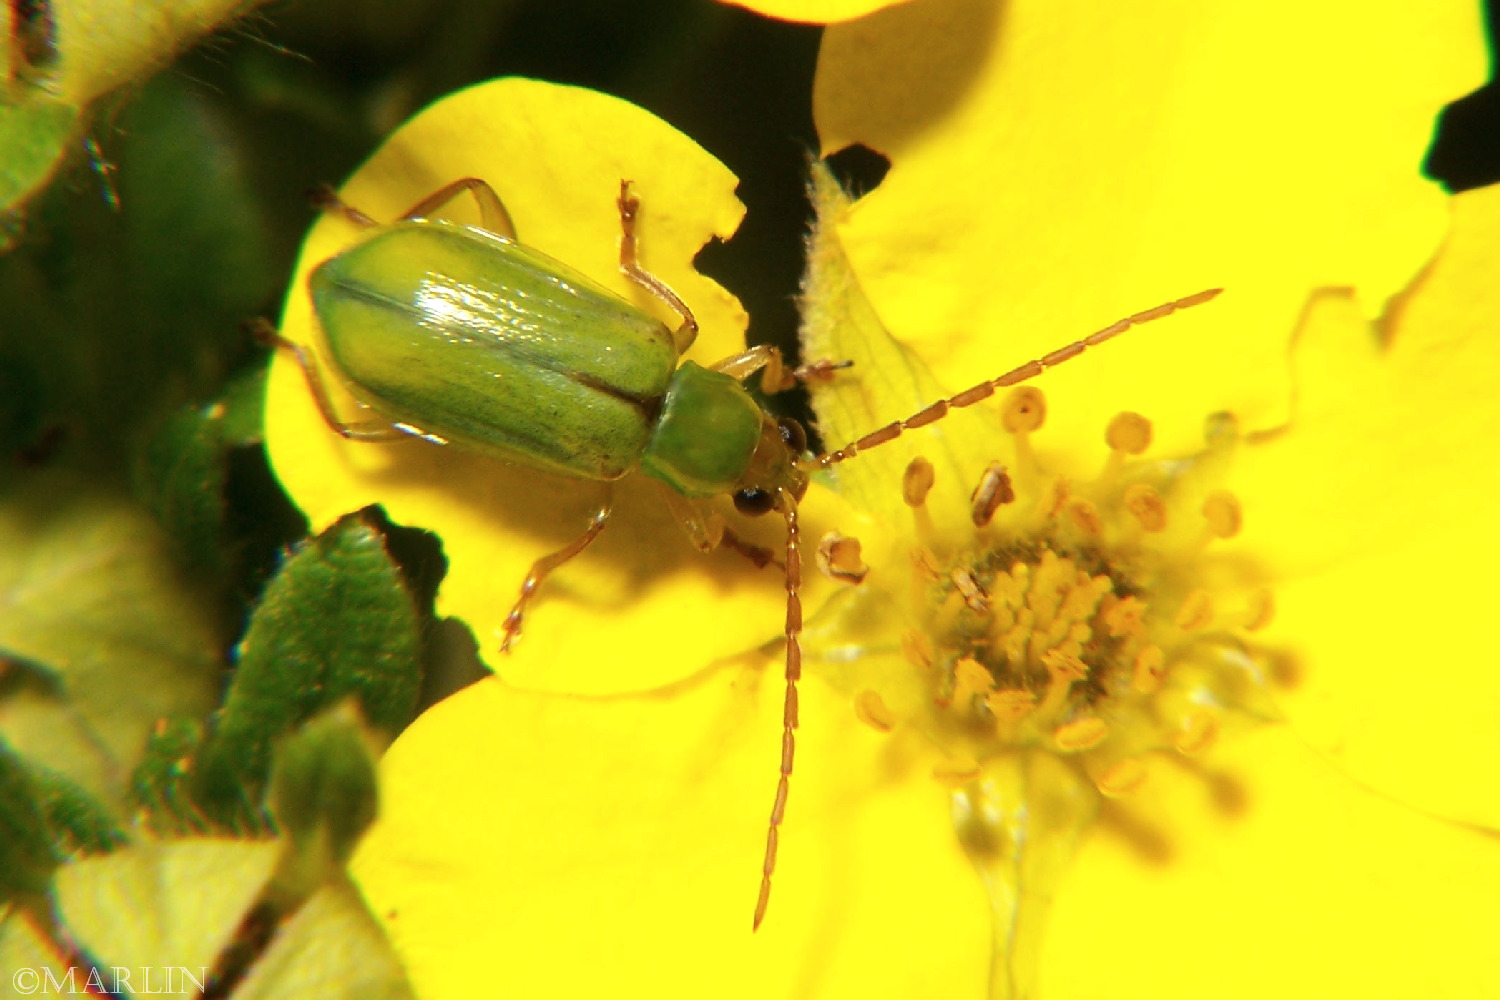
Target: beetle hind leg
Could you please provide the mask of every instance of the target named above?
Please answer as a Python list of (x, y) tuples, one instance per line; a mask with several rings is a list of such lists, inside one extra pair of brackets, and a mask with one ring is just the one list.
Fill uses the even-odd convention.
[(679, 355), (685, 353), (695, 340), (699, 329), (697, 320), (685, 302), (662, 280), (643, 269), (638, 262), (635, 229), (640, 200), (631, 193), (631, 181), (622, 180), (617, 200), (621, 229), (619, 266), (621, 271), (638, 285), (663, 302), (681, 317), (682, 323), (674, 333), (675, 346)]
[(500, 652), (508, 652), (511, 646), (521, 635), (524, 614), (527, 606), (534, 597), (543, 580), (553, 571), (579, 554), (592, 543), (603, 530), (612, 511), (613, 495), (607, 488), (606, 497), (584, 533), (568, 545), (533, 562), (520, 590), (519, 597), (504, 621)]
[[(266, 319), (251, 320), (248, 325), (251, 333), (260, 342), (277, 349), (287, 351), (301, 369), (310, 393), (325, 423), (334, 431), (346, 439), (364, 442), (383, 442), (399, 440), (412, 436), (415, 429), (409, 429), (382, 421), (374, 422), (348, 423), (340, 417), (315, 364), (304, 347), (284, 338)], [(416, 432), (420, 436), (435, 440), (429, 436)]]

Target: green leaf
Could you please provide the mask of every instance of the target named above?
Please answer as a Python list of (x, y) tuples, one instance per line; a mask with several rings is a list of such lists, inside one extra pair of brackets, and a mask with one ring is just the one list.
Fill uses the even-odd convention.
[(239, 930), (245, 916), (262, 893), (281, 854), (282, 844), (275, 840), (247, 841), (207, 838), (193, 838), (174, 841), (144, 840), (110, 855), (73, 862), (59, 868), (55, 878), (55, 901), (62, 925), (77, 944), (104, 969), (186, 969), (196, 977), (199, 969), (212, 969)]
[(290, 857), (277, 876), (281, 889), (299, 901), (343, 869), (363, 833), (375, 819), (378, 799), (376, 770), (380, 740), (365, 727), (356, 704), (345, 701), (317, 717), (277, 746), (271, 788), (271, 806), (278, 825), (291, 844)]
[(157, 719), (206, 714), (214, 704), (221, 668), (218, 640), (197, 595), (179, 576), (156, 523), (133, 503), (95, 492), (68, 474), (52, 471), (31, 476), (23, 483), (0, 492), (0, 654), (20, 663), (0, 690), (0, 730), (20, 754), (63, 773), (115, 809), (123, 805), (130, 770), (139, 760)]
[(147, 444), (135, 469), (135, 492), (168, 531), (191, 566), (217, 575), (228, 567), (230, 555), (225, 548), (225, 490), (230, 450), (259, 440), (265, 373), (259, 366), (232, 381), (221, 398), (208, 406), (183, 408), (172, 415)]
[(308, 543), (284, 567), (268, 587), (240, 647), (239, 664), (227, 698), (197, 767), (196, 798), (213, 817), (225, 822), (243, 822), (258, 805), (270, 765), (272, 741), (346, 697), (355, 696), (372, 725), (392, 735), (407, 723), (413, 711), (420, 679), (417, 612), (379, 533), (353, 514)]
[(371, 916), (358, 890), (344, 878), (321, 887), (280, 929), (267, 950), (251, 968), (246, 978), (231, 995), (233, 1000), (282, 1000), (299, 997), (316, 997), (322, 1000), (404, 1000), (414, 995), (382, 929)]
[(0, 901), (6, 901), (17, 895), (29, 895), (44, 892), (53, 869), (60, 859), (55, 849), (38, 788), (27, 767), (0, 741)]
[(108, 810), (94, 797), (63, 775), (50, 769), (32, 765), (32, 776), (46, 820), (54, 838), (56, 849), (64, 855), (107, 853), (123, 844), (126, 839), (123, 831)]
[[(75, 140), (79, 117), (79, 108), (49, 99), (30, 99), (14, 102), (0, 98), (0, 216), (19, 211), (26, 199), (46, 184)], [(8, 243), (0, 234), (0, 249)]]

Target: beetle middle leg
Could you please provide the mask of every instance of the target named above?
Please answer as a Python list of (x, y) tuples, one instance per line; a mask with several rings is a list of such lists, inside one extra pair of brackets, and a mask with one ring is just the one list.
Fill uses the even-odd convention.
[(520, 637), (525, 609), (546, 577), (553, 571), (582, 552), (603, 530), (612, 511), (613, 493), (607, 486), (604, 499), (584, 533), (568, 545), (533, 562), (526, 578), (521, 587), (518, 599), (505, 619), (500, 652), (508, 652), (512, 644)]
[(621, 231), (619, 266), (622, 272), (638, 285), (662, 301), (682, 318), (682, 324), (673, 334), (678, 355), (684, 354), (696, 339), (699, 328), (696, 318), (683, 300), (660, 279), (644, 270), (638, 263), (635, 229), (639, 200), (630, 191), (631, 181), (621, 180), (617, 205), (620, 217)]

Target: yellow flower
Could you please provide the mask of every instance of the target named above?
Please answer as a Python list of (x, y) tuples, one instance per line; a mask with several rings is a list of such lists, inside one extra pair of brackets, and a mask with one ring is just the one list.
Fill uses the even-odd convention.
[[(1496, 191), (1460, 196), (1443, 255), (1414, 281), (1443, 236), (1447, 205), (1413, 173), (1436, 107), (1478, 81), (1474, 12), (1355, 16), (1182, 4), (1080, 13), (1074, 26), (1056, 5), (915, 2), (828, 32), (817, 87), (826, 148), (860, 140), (892, 156), (891, 175), (848, 211), (826, 197), (820, 276), (845, 284), (809, 300), (812, 354), (856, 359), (819, 397), (821, 427), (835, 445), (1144, 307), (1223, 284), (1222, 298), (1128, 334), (1041, 379), (1047, 417), (1034, 429), (1037, 397), (962, 413), (835, 467), (836, 494), (816, 484), (808, 496), (808, 548), (831, 527), (864, 541), (865, 582), (835, 585), (809, 569), (799, 752), (768, 922), (749, 932), (781, 727), (780, 580), (731, 554), (699, 557), (644, 488), (593, 551), (553, 578), (514, 657), (494, 656), (496, 631), (528, 561), (582, 530), (586, 491), (426, 447), (342, 444), (327, 433), (287, 365), (273, 373), (270, 444), (279, 473), (316, 525), (369, 501), (441, 535), (451, 564), (439, 609), (468, 621), (498, 674), (433, 708), (393, 745), (384, 767), (385, 814), (356, 859), (356, 875), (427, 1000), (497, 989), (520, 996), (1289, 996), (1482, 996), (1497, 989), (1485, 918), (1500, 882), (1493, 781), (1500, 697), (1479, 636), (1496, 533), (1484, 521), (1500, 417), (1488, 391), (1500, 362), (1487, 252), (1500, 228)], [(457, 175), (484, 175), (507, 197), (522, 237), (602, 281), (614, 281), (613, 187), (624, 176), (641, 186), (646, 261), (711, 322), (698, 358), (733, 353), (734, 305), (686, 267), (699, 242), (733, 227), (732, 180), (638, 113), (572, 90), (508, 83), (426, 133), (422, 115), (344, 189), (348, 200), (385, 219)], [(984, 652), (955, 656), (952, 639), (978, 604), (1019, 669), (1004, 684)], [(976, 529), (970, 493), (991, 460), (1002, 461), (1016, 499)], [(935, 485), (919, 506), (903, 498), (907, 467), (917, 453), (933, 462)], [(337, 249), (336, 222), (323, 222), (300, 271)], [(1069, 625), (1034, 648), (1019, 614)], [(298, 281), (289, 300), (288, 337), (307, 332)], [(1151, 420), (1151, 446), (1138, 458), (1139, 422), (1109, 423), (1126, 410)], [(1376, 325), (1364, 317), (1411, 283), (1398, 308)]]

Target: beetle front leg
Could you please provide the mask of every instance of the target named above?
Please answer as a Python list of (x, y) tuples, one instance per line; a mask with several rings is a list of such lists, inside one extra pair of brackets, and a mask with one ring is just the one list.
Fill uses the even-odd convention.
[(682, 324), (673, 334), (678, 355), (685, 353), (695, 340), (699, 329), (695, 316), (679, 296), (660, 279), (644, 270), (638, 263), (635, 229), (639, 200), (630, 193), (630, 181), (622, 179), (617, 203), (622, 233), (621, 237), (619, 265), (622, 272), (638, 285), (662, 301), (682, 318)]
[(584, 534), (568, 545), (535, 561), (521, 587), (518, 599), (505, 619), (501, 644), (501, 652), (508, 652), (511, 646), (521, 635), (523, 617), (526, 607), (534, 597), (543, 580), (553, 571), (582, 552), (602, 532), (612, 511), (613, 493), (607, 485), (605, 498)]
[(853, 362), (822, 360), (791, 369), (787, 368), (778, 347), (763, 343), (710, 366), (712, 370), (725, 373), (742, 382), (760, 370), (762, 392), (769, 395), (790, 389), (798, 383), (831, 380), (834, 371), (852, 366)]
[(502, 200), (487, 182), (478, 178), (468, 177), (451, 182), (424, 198), (401, 216), (402, 220), (410, 221), (427, 218), (430, 214), (467, 191), (472, 194), (480, 212), (482, 227), (490, 232), (514, 241), (518, 239), (513, 221)]
[(364, 442), (385, 442), (403, 439), (413, 435), (412, 431), (386, 422), (348, 423), (341, 419), (316, 366), (303, 346), (286, 339), (266, 320), (262, 318), (250, 322), (251, 333), (262, 343), (289, 352), (301, 369), (310, 392), (325, 423), (334, 431), (346, 439)]

